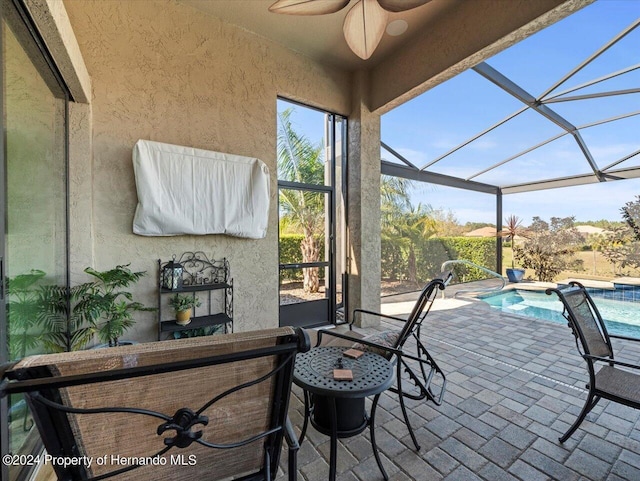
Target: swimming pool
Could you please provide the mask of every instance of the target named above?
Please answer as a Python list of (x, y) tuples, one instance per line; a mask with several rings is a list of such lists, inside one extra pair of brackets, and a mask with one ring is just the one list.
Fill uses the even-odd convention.
[[(491, 306), (504, 312), (515, 314), (566, 324), (566, 320), (562, 315), (562, 304), (555, 294), (549, 296), (541, 291), (531, 291), (515, 289), (491, 295), (480, 296), (479, 298)], [(604, 320), (610, 333), (635, 337), (640, 337), (640, 302), (626, 302), (594, 297), (594, 301)]]

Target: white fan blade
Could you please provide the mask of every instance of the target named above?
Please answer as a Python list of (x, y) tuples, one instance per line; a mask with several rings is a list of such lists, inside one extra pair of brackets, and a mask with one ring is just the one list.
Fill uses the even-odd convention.
[(382, 8), (388, 11), (393, 12), (399, 12), (409, 10), (425, 4), (432, 0), (378, 0), (378, 2)]
[(269, 7), (269, 12), (294, 15), (317, 15), (328, 14), (336, 12), (347, 6), (350, 0), (278, 0)]
[(344, 37), (353, 52), (361, 58), (366, 60), (371, 56), (381, 40), (385, 30), (388, 15), (386, 11), (382, 9), (376, 0), (359, 0), (347, 14), (343, 26)]

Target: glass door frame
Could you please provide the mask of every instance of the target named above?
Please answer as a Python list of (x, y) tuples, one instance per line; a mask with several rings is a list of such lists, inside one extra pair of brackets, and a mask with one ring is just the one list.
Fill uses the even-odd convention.
[[(28, 41), (32, 52), (39, 56), (38, 71), (43, 77), (49, 77), (60, 90), (61, 95), (59, 99), (64, 101), (64, 128), (62, 151), (64, 166), (64, 197), (65, 241), (64, 278), (67, 291), (70, 285), (70, 234), (69, 223), (70, 219), (69, 204), (70, 187), (69, 182), (69, 103), (73, 99), (44, 41), (21, 0), (0, 0), (0, 123), (2, 127), (2, 135), (0, 135), (0, 311), (0, 366), (9, 361), (9, 330), (7, 314), (6, 268), (7, 264), (6, 228), (7, 224), (7, 151), (6, 134), (7, 130), (5, 109), (6, 77), (5, 41), (4, 37), (3, 24), (8, 15), (12, 15), (28, 33)], [(10, 449), (9, 436), (9, 398), (0, 398), (0, 455), (8, 454)], [(23, 481), (29, 479), (37, 466), (23, 466), (15, 481)], [(9, 480), (9, 466), (3, 462), (0, 466), (0, 478)], [(43, 446), (39, 441), (34, 448), (35, 452), (41, 451)], [(41, 69), (48, 69), (44, 73)]]
[[(331, 159), (326, 159), (330, 166), (329, 182), (322, 185), (278, 180), (278, 200), (280, 189), (289, 189), (324, 194), (328, 197), (325, 222), (325, 237), (328, 241), (325, 245), (325, 261), (279, 264), (279, 293), (281, 284), (280, 273), (284, 270), (300, 269), (313, 267), (324, 268), (328, 271), (325, 281), (325, 299), (300, 302), (295, 304), (279, 305), (279, 324), (300, 327), (313, 327), (337, 323), (337, 309), (342, 308), (346, 313), (347, 297), (347, 272), (341, 273), (342, 283), (342, 301), (338, 304), (336, 299), (337, 293), (336, 242), (337, 234), (336, 189), (339, 188), (344, 200), (344, 231), (339, 234), (346, 237), (347, 231), (346, 213), (347, 157), (347, 117), (305, 105), (282, 97), (283, 101), (321, 112), (326, 115), (326, 133), (328, 137), (325, 147), (329, 147)], [(336, 187), (337, 151), (336, 129), (338, 121), (337, 117), (341, 118), (341, 149), (340, 153), (341, 167), (341, 185)], [(346, 261), (347, 253), (342, 251), (344, 266), (348, 265)], [(277, 257), (280, 261), (280, 244)], [(326, 305), (319, 308), (322, 304)]]

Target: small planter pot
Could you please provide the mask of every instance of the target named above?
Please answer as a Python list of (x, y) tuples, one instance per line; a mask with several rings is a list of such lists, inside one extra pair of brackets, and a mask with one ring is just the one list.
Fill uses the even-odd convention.
[(182, 326), (187, 325), (191, 322), (191, 311), (189, 310), (183, 310), (185, 311), (180, 311), (176, 312), (176, 322), (177, 324)]
[(520, 282), (524, 279), (525, 269), (517, 268), (508, 268), (507, 267), (506, 272), (509, 282)]

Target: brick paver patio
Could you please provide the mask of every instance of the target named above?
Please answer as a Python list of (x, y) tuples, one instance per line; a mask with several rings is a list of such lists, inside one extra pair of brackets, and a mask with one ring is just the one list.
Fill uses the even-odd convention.
[[(557, 439), (577, 417), (585, 398), (586, 369), (578, 355), (570, 329), (564, 325), (501, 313), (480, 301), (438, 300), (423, 327), (423, 340), (448, 377), (448, 390), (444, 404), (438, 408), (431, 403), (408, 402), (421, 451), (415, 452), (402, 418), (397, 397), (391, 393), (382, 396), (376, 419), (376, 436), (386, 470), (392, 480), (513, 480), (532, 481), (550, 479), (565, 481), (580, 480), (640, 480), (640, 411), (603, 401), (588, 416), (576, 433), (562, 446)], [(358, 436), (340, 441), (338, 447), (338, 479), (346, 481), (383, 480), (372, 454), (367, 430)], [(327, 480), (329, 439), (310, 428), (298, 456), (299, 478), (306, 481)], [(617, 358), (632, 362), (640, 362), (640, 347), (624, 341), (614, 341)], [(293, 424), (298, 428), (302, 425), (303, 407), (301, 390), (295, 387), (290, 412)], [(408, 313), (413, 302), (384, 303), (384, 312)], [(391, 323), (383, 322), (378, 330), (391, 329)], [(281, 464), (286, 470), (286, 453)]]

